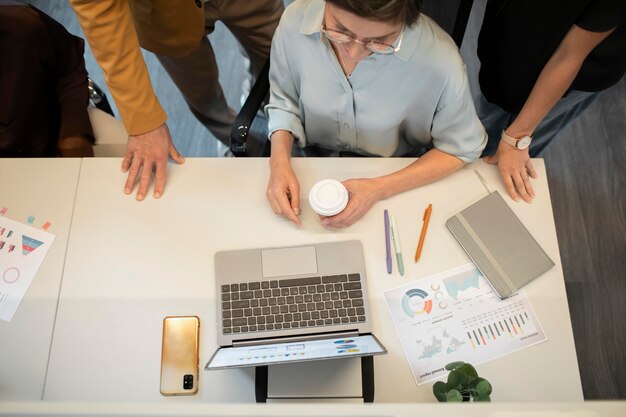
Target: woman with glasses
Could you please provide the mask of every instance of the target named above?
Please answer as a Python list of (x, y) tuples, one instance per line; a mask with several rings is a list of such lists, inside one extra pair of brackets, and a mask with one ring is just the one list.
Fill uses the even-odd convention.
[(305, 153), (323, 156), (420, 156), (402, 170), (374, 178), (349, 179), (343, 183), (351, 194), (348, 205), (340, 214), (322, 219), (322, 224), (329, 227), (346, 227), (358, 220), (378, 201), (443, 177), (478, 158), (486, 142), (486, 134), (475, 113), (464, 65), (456, 46), (447, 34), (430, 19), (420, 13), (422, 0), (298, 0), (286, 9), (273, 39), (270, 70), (270, 102), (267, 106), (271, 142), (270, 175), (267, 195), (274, 212), (285, 216), (299, 225), (300, 193), (298, 181), (289, 163), (294, 144), (304, 149)]

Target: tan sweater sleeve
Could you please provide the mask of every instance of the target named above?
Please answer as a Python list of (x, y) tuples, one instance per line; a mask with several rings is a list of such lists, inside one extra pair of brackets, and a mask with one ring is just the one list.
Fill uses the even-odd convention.
[(127, 0), (69, 0), (77, 15), (96, 60), (103, 71), (108, 86), (117, 106), (129, 135), (143, 134), (153, 130), (165, 123), (167, 116), (161, 106), (153, 90), (145, 63), (142, 56), (138, 39)]

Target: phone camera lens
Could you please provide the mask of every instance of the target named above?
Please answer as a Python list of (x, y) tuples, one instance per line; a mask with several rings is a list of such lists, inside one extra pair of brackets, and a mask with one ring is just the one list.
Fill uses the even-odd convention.
[(183, 388), (187, 390), (192, 389), (193, 387), (193, 375), (191, 374), (185, 374), (183, 378)]

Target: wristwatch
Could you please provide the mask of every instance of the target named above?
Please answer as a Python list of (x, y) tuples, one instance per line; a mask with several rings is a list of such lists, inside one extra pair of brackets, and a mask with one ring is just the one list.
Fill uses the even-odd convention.
[(515, 148), (522, 150), (528, 148), (532, 140), (532, 136), (523, 136), (519, 138), (515, 138), (508, 135), (504, 129), (501, 136), (501, 140)]

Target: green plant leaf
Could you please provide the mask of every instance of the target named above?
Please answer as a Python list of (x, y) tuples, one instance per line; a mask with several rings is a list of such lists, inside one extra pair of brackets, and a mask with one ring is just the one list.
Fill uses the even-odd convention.
[(461, 402), (463, 401), (463, 397), (459, 391), (455, 389), (451, 389), (447, 394), (447, 402)]
[(478, 377), (478, 374), (476, 370), (472, 365), (468, 363), (464, 363), (463, 365), (455, 369), (473, 379)]
[(446, 370), (451, 371), (457, 369), (466, 363), (462, 361), (455, 361), (457, 362), (452, 362), (447, 364), (445, 367)]
[(448, 385), (452, 388), (462, 389), (467, 387), (469, 383), (469, 378), (464, 374), (457, 370), (454, 370), (449, 373), (448, 378)]
[(487, 399), (492, 392), (492, 386), (487, 380), (483, 379), (481, 381), (476, 384), (476, 391), (479, 397), (487, 397)]
[(473, 379), (471, 383), (470, 384), (470, 388), (474, 388), (475, 389), (477, 384), (485, 379), (481, 377), (476, 377), (478, 378)]
[(490, 402), (490, 396), (486, 395), (488, 396), (478, 396), (474, 397), (474, 401), (479, 402)]
[(440, 402), (446, 402), (447, 400), (447, 395), (450, 388), (446, 383), (441, 381), (437, 381), (433, 386), (433, 393), (436, 399)]

